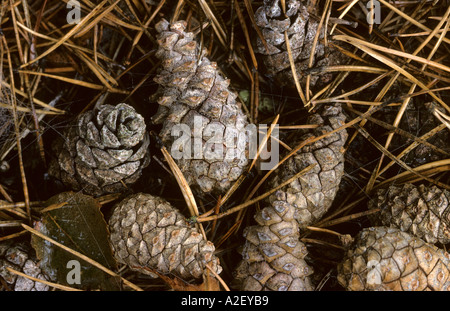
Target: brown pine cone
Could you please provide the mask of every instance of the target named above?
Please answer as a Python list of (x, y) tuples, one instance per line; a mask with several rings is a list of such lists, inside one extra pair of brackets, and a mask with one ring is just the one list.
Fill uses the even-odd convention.
[(343, 64), (347, 58), (341, 52), (329, 45), (325, 46), (321, 41), (324, 37), (324, 27), (322, 26), (318, 41), (316, 45), (312, 69), (308, 68), (309, 59), (319, 24), (320, 18), (315, 18), (307, 11), (307, 7), (298, 0), (286, 0), (286, 16), (283, 13), (280, 0), (263, 0), (264, 4), (255, 11), (255, 20), (257, 25), (261, 30), (268, 47), (267, 50), (259, 36), (256, 39), (256, 46), (255, 51), (262, 55), (262, 59), (268, 75), (274, 76), (276, 81), (281, 85), (286, 86), (295, 87), (285, 39), (285, 30), (287, 33), (298, 78), (303, 86), (304, 85), (307, 71), (311, 72), (311, 80), (310, 85), (318, 87), (330, 82), (333, 76), (331, 73), (321, 73), (319, 67)]
[(255, 218), (258, 224), (245, 229), (244, 236), (246, 239), (242, 254), (243, 258), (236, 270), (235, 274), (236, 278), (241, 284), (241, 290), (250, 291), (272, 290), (277, 291), (310, 291), (314, 289), (309, 276), (313, 273), (313, 269), (305, 262), (304, 258), (307, 254), (307, 250), (305, 245), (299, 241), (299, 228), (297, 223), (294, 218), (295, 208), (285, 201), (274, 201), (272, 205), (263, 209), (256, 214)]
[(7, 270), (9, 268), (23, 273), (29, 276), (48, 281), (48, 278), (40, 269), (38, 261), (35, 256), (33, 249), (25, 244), (21, 243), (14, 244), (10, 243), (2, 243), (0, 246), (0, 291), (49, 291), (49, 286), (40, 282), (36, 282), (22, 276), (19, 276)]
[(211, 242), (205, 241), (202, 235), (198, 230), (187, 223), (184, 216), (180, 212), (164, 199), (149, 194), (139, 193), (128, 197), (116, 205), (109, 221), (110, 233), (110, 239), (113, 249), (115, 258), (121, 263), (128, 265), (131, 269), (152, 276), (156, 275), (148, 269), (153, 269), (163, 274), (172, 273), (186, 280), (200, 278), (207, 269), (204, 265), (208, 264), (215, 272), (220, 273), (222, 269), (218, 258), (214, 255), (215, 247)]
[(127, 104), (122, 103), (115, 106), (103, 105), (93, 110), (88, 111), (80, 115), (64, 134), (64, 140), (58, 140), (53, 147), (57, 158), (50, 161), (49, 174), (60, 180), (69, 188), (76, 191), (81, 190), (87, 194), (98, 196), (109, 193), (121, 192), (129, 185), (133, 184), (141, 175), (142, 169), (148, 165), (150, 158), (148, 152), (149, 138), (143, 117)]
[(162, 68), (154, 80), (159, 84), (159, 89), (153, 99), (159, 103), (158, 113), (152, 118), (154, 123), (163, 125), (160, 136), (165, 146), (177, 163), (191, 187), (200, 194), (205, 193), (224, 194), (243, 172), (248, 163), (248, 138), (246, 134), (247, 119), (235, 99), (236, 95), (228, 88), (230, 82), (220, 74), (216, 63), (209, 60), (205, 55), (205, 50), (201, 50), (192, 33), (185, 32), (186, 22), (180, 21), (170, 24), (164, 19), (156, 25), (159, 47), (156, 55), (162, 62)]
[(412, 234), (430, 243), (434, 244), (438, 242), (445, 244), (450, 243), (450, 192), (447, 190), (442, 190), (434, 185), (429, 187), (424, 185), (415, 186), (411, 184), (406, 184), (402, 186), (392, 185), (386, 189), (379, 189), (373, 199), (369, 200), (368, 207), (371, 209), (380, 208), (380, 212), (372, 215), (372, 219), (375, 225), (391, 226)]
[(402, 291), (418, 291), (423, 290), (446, 291), (450, 289), (450, 254), (410, 234), (395, 228), (379, 227), (364, 228), (357, 236), (354, 245), (347, 253), (342, 263), (338, 264), (338, 281), (345, 289), (353, 291), (381, 291), (385, 290)]
[[(295, 214), (294, 218), (298, 221), (301, 229), (318, 221), (329, 209), (337, 193), (341, 179), (344, 173), (344, 156), (342, 150), (348, 135), (345, 129), (327, 136), (320, 140), (306, 146), (282, 164), (274, 173), (268, 183), (269, 188), (272, 189), (276, 187), (310, 165), (315, 164), (315, 167), (306, 174), (298, 178), (269, 197), (270, 202), (278, 200), (285, 200), (295, 207)], [(320, 124), (317, 128), (302, 136), (299, 142), (303, 141), (314, 136), (319, 136), (338, 128), (345, 123), (345, 117), (342, 112), (342, 108), (338, 105), (328, 105), (321, 108), (319, 112), (310, 116), (308, 123), (313, 124)]]

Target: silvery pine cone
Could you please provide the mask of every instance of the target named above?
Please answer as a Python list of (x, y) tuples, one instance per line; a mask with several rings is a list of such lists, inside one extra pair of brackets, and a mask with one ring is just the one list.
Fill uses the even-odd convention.
[(236, 270), (235, 275), (240, 284), (241, 290), (250, 291), (272, 290), (275, 291), (310, 291), (314, 289), (309, 276), (313, 273), (313, 269), (305, 262), (304, 258), (307, 254), (306, 246), (299, 240), (299, 229), (298, 224), (294, 218), (295, 208), (285, 201), (274, 201), (271, 206), (266, 207), (257, 213), (255, 217), (258, 225), (247, 227), (244, 232), (244, 236), (246, 240), (242, 253), (243, 258)]
[[(301, 229), (318, 221), (330, 208), (337, 193), (341, 179), (344, 173), (344, 155), (342, 150), (347, 138), (347, 133), (345, 129), (322, 138), (311, 144), (305, 146), (281, 165), (274, 173), (268, 183), (269, 188), (273, 189), (310, 165), (315, 164), (314, 168), (278, 191), (269, 197), (270, 202), (278, 200), (286, 201), (295, 207), (295, 213), (294, 217), (298, 222)], [(308, 120), (308, 124), (318, 124), (318, 127), (303, 135), (297, 143), (312, 137), (319, 136), (338, 128), (345, 123), (345, 117), (342, 112), (341, 105), (324, 105), (319, 111), (311, 115)]]
[(262, 55), (262, 59), (268, 75), (272, 75), (280, 85), (295, 87), (285, 39), (285, 31), (287, 31), (290, 46), (298, 78), (303, 86), (308, 70), (311, 72), (311, 86), (320, 86), (330, 82), (333, 76), (332, 73), (320, 72), (320, 67), (343, 64), (346, 58), (341, 52), (334, 48), (329, 43), (326, 47), (323, 43), (324, 35), (324, 26), (322, 26), (318, 41), (316, 45), (312, 69), (316, 69), (316, 73), (308, 68), (309, 60), (320, 19), (321, 18), (315, 18), (307, 11), (307, 7), (298, 0), (286, 0), (286, 16), (283, 12), (280, 0), (264, 0), (263, 5), (255, 11), (255, 20), (257, 25), (260, 29), (267, 44), (268, 50), (264, 45), (261, 39), (257, 35), (255, 51)]
[(248, 125), (246, 117), (235, 100), (236, 96), (228, 87), (230, 82), (220, 74), (216, 63), (209, 60), (205, 55), (206, 51), (201, 49), (195, 40), (193, 33), (185, 32), (186, 22), (180, 21), (170, 24), (166, 20), (162, 20), (155, 26), (159, 34), (157, 38), (159, 46), (156, 55), (162, 61), (160, 73), (153, 79), (159, 84), (159, 88), (153, 99), (159, 103), (158, 113), (152, 118), (155, 124), (162, 124), (160, 136), (164, 145), (171, 154), (180, 168), (191, 187), (199, 194), (205, 193), (224, 194), (243, 172), (248, 163), (248, 138), (244, 129)]
[(143, 117), (136, 112), (134, 108), (126, 104), (122, 103), (115, 106), (109, 105), (102, 105), (94, 109), (81, 114), (64, 134), (64, 139), (56, 142), (54, 148), (57, 158), (50, 163), (49, 173), (60, 180), (68, 187), (76, 191), (81, 190), (87, 194), (95, 196), (123, 191), (140, 177), (143, 168), (147, 166), (150, 160), (148, 152), (149, 138)]
[(35, 281), (13, 273), (6, 269), (9, 268), (23, 273), (29, 276), (44, 280), (48, 280), (48, 278), (41, 270), (38, 262), (34, 255), (33, 249), (25, 244), (21, 243), (14, 244), (10, 243), (2, 243), (0, 246), (0, 291), (49, 291), (49, 286), (40, 282)]
[(132, 269), (152, 276), (156, 276), (150, 269), (155, 270), (163, 274), (171, 273), (180, 277), (185, 280), (202, 278), (204, 271), (210, 271), (204, 266), (208, 264), (215, 272), (220, 273), (222, 269), (218, 258), (214, 255), (215, 247), (211, 242), (204, 240), (202, 235), (197, 229), (186, 222), (185, 218), (180, 212), (164, 199), (149, 194), (139, 193), (128, 197), (115, 206), (113, 213), (109, 221), (111, 244), (113, 248), (115, 258), (121, 263), (128, 265)]
[(445, 244), (450, 243), (450, 192), (447, 190), (442, 190), (435, 185), (429, 186), (422, 185), (416, 186), (408, 183), (404, 185), (392, 185), (385, 189), (379, 189), (373, 199), (369, 200), (369, 209), (380, 208), (381, 211), (371, 216), (375, 224), (398, 228), (403, 231), (408, 232), (430, 243), (434, 244), (438, 242)]
[(338, 281), (345, 289), (353, 291), (419, 291), (423, 290), (446, 291), (450, 289), (450, 254), (410, 234), (395, 228), (381, 227), (370, 227), (362, 230), (357, 236), (353, 246), (347, 253), (342, 263), (338, 264)]

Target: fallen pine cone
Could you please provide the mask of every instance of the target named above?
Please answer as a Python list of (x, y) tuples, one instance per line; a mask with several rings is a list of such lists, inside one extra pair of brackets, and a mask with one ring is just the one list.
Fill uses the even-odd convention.
[(43, 283), (32, 280), (22, 276), (20, 276), (6, 269), (10, 268), (14, 270), (25, 274), (32, 277), (48, 281), (48, 278), (40, 269), (38, 261), (35, 256), (33, 249), (25, 244), (21, 243), (14, 244), (10, 243), (2, 243), (0, 246), (0, 291), (49, 291), (49, 286)]
[(332, 73), (324, 71), (326, 66), (343, 64), (346, 59), (345, 55), (335, 48), (330, 45), (330, 38), (327, 46), (319, 41), (324, 39), (324, 26), (321, 27), (319, 38), (314, 51), (313, 67), (309, 68), (309, 60), (313, 46), (313, 42), (317, 32), (319, 24), (319, 19), (314, 19), (304, 4), (298, 0), (286, 0), (286, 14), (284, 14), (281, 5), (280, 0), (264, 0), (263, 5), (255, 11), (255, 18), (256, 24), (261, 30), (263, 36), (267, 44), (267, 50), (262, 40), (257, 36), (255, 51), (262, 55), (262, 59), (268, 75), (273, 76), (279, 85), (295, 87), (289, 56), (285, 40), (285, 30), (287, 33), (297, 75), (301, 85), (305, 84), (307, 72), (311, 74), (311, 78), (310, 85), (318, 87), (330, 82), (333, 76)]
[(184, 216), (167, 201), (159, 197), (148, 194), (138, 193), (127, 197), (115, 206), (113, 213), (109, 221), (110, 239), (113, 249), (114, 255), (118, 262), (128, 265), (131, 269), (155, 277), (157, 275), (150, 270), (156, 270), (160, 273), (165, 274), (171, 273), (186, 280), (201, 278), (205, 270), (209, 270), (204, 265), (209, 265), (215, 272), (220, 273), (222, 269), (218, 258), (214, 255), (215, 247), (211, 242), (205, 240), (200, 232), (194, 227), (187, 223)]
[(450, 254), (410, 234), (395, 228), (379, 227), (364, 228), (357, 236), (354, 245), (348, 251), (342, 263), (338, 264), (338, 281), (346, 290), (357, 291), (380, 291), (384, 290), (403, 291), (419, 291), (423, 290), (446, 291), (450, 289), (450, 275), (449, 271), (450, 259)]
[(314, 289), (309, 276), (313, 273), (313, 269), (305, 262), (304, 258), (307, 254), (307, 250), (305, 245), (299, 241), (299, 229), (298, 224), (294, 218), (295, 208), (285, 201), (274, 201), (271, 206), (266, 207), (257, 213), (255, 217), (258, 224), (254, 226), (247, 227), (244, 232), (244, 236), (246, 240), (242, 253), (243, 258), (236, 270), (235, 275), (241, 286), (240, 290), (251, 291), (271, 290), (276, 291), (310, 291)]
[(121, 192), (136, 181), (141, 175), (142, 169), (148, 165), (150, 159), (148, 154), (149, 138), (143, 117), (127, 104), (121, 103), (116, 106), (103, 105), (93, 110), (88, 111), (80, 115), (64, 134), (64, 139), (56, 142), (53, 147), (57, 157), (51, 161), (48, 173), (63, 182), (65, 186), (77, 191), (81, 190), (87, 194), (98, 196), (110, 193)]
[(424, 185), (415, 186), (411, 184), (406, 184), (402, 186), (392, 185), (385, 189), (379, 189), (373, 199), (369, 200), (368, 209), (380, 208), (380, 212), (375, 214), (371, 217), (375, 225), (391, 226), (412, 234), (430, 243), (434, 244), (438, 242), (445, 244), (450, 243), (450, 192), (447, 190), (442, 190), (434, 185), (429, 187)]
[[(342, 149), (347, 138), (347, 131), (344, 129), (323, 138), (311, 144), (305, 146), (296, 154), (292, 156), (279, 167), (268, 182), (268, 186), (272, 189), (276, 187), (310, 165), (315, 164), (315, 167), (306, 174), (298, 178), (269, 197), (270, 202), (278, 200), (286, 201), (295, 207), (295, 214), (294, 218), (298, 221), (301, 229), (318, 221), (329, 209), (337, 193), (341, 179), (344, 173), (344, 156)], [(310, 116), (308, 123), (313, 124), (318, 124), (319, 126), (308, 133), (302, 136), (298, 143), (311, 137), (323, 135), (325, 133), (337, 129), (345, 123), (345, 118), (339, 105), (328, 105), (321, 108), (319, 112)]]
[(185, 32), (186, 22), (180, 21), (170, 24), (166, 20), (162, 20), (156, 25), (159, 47), (156, 55), (162, 62), (162, 68), (154, 80), (159, 84), (159, 88), (153, 99), (160, 104), (157, 113), (152, 119), (155, 124), (162, 124), (162, 129), (159, 135), (164, 145), (171, 154), (183, 173), (187, 181), (198, 194), (208, 193), (223, 194), (231, 187), (233, 181), (237, 180), (242, 174), (248, 163), (248, 138), (246, 134), (247, 119), (235, 99), (237, 95), (228, 88), (230, 82), (220, 74), (216, 63), (209, 60), (205, 55), (205, 50), (201, 50), (192, 33)]

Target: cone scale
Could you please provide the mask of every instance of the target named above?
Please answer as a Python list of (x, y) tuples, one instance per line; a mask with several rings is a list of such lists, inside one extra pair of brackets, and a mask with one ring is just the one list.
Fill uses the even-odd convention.
[(305, 262), (304, 258), (307, 254), (306, 246), (299, 240), (299, 229), (297, 221), (294, 218), (295, 208), (285, 201), (274, 201), (272, 205), (264, 208), (254, 216), (258, 225), (247, 227), (244, 232), (245, 242), (242, 254), (242, 260), (238, 266), (235, 273), (236, 277), (240, 284), (240, 289), (246, 291), (261, 291), (265, 290), (278, 291), (309, 291), (313, 290), (313, 286), (309, 277), (313, 271), (311, 267)]
[(21, 272), (28, 276), (47, 281), (50, 279), (42, 271), (39, 265), (39, 262), (34, 254), (34, 250), (26, 244), (20, 243), (13, 244), (8, 242), (0, 244), (0, 291), (8, 290), (13, 291), (49, 291), (49, 286), (43, 283), (29, 279), (23, 276), (20, 276), (8, 270), (8, 268)]
[[(290, 183), (269, 197), (270, 202), (278, 200), (284, 200), (295, 207), (295, 213), (294, 217), (298, 222), (301, 229), (318, 221), (330, 208), (338, 191), (340, 182), (344, 173), (344, 160), (343, 147), (347, 138), (347, 133), (345, 129), (331, 134), (311, 144), (305, 146), (281, 165), (274, 173), (268, 183), (269, 189), (273, 189), (310, 165), (315, 165), (309, 172)], [(297, 143), (301, 142), (313, 137), (317, 137), (337, 129), (345, 123), (345, 117), (340, 106), (336, 104), (323, 106), (309, 117), (308, 124), (318, 124), (318, 127), (303, 135)]]
[(143, 117), (136, 112), (134, 108), (126, 104), (122, 103), (116, 106), (108, 105), (102, 105), (94, 109), (81, 114), (77, 118), (64, 133), (63, 138), (56, 141), (52, 148), (56, 156), (50, 163), (49, 174), (62, 181), (65, 186), (71, 189), (95, 196), (124, 191), (130, 185), (136, 182), (141, 175), (142, 169), (146, 167), (150, 161), (148, 149), (149, 143), (149, 138)]
[(393, 227), (412, 234), (430, 243), (434, 244), (439, 242), (444, 245), (450, 243), (450, 192), (433, 185), (429, 186), (422, 184), (418, 186), (409, 184), (403, 185), (392, 185), (386, 189), (379, 189), (374, 197), (370, 199), (368, 205), (369, 209), (379, 208), (380, 212), (373, 215), (371, 218), (374, 224)]
[(214, 255), (215, 247), (211, 242), (205, 240), (200, 232), (194, 227), (187, 223), (183, 215), (167, 201), (159, 197), (143, 193), (139, 193), (127, 197), (115, 206), (113, 213), (109, 221), (109, 226), (111, 233), (110, 239), (115, 258), (121, 263), (127, 265), (133, 270), (155, 277), (157, 275), (151, 271), (155, 270), (163, 274), (173, 274), (186, 280), (201, 278), (208, 264), (215, 272), (220, 273), (222, 269), (219, 263), (219, 259)]
[(266, 70), (266, 74), (274, 78), (279, 86), (295, 87), (288, 50), (285, 39), (285, 33), (287, 34), (296, 70), (297, 78), (303, 86), (309, 73), (311, 78), (310, 83), (311, 87), (319, 87), (331, 82), (333, 77), (332, 73), (324, 71), (325, 67), (343, 64), (346, 60), (345, 56), (335, 48), (330, 45), (331, 38), (328, 38), (328, 45), (323, 45), (324, 35), (324, 27), (322, 26), (319, 36), (319, 39), (315, 47), (312, 67), (309, 66), (309, 59), (312, 52), (313, 44), (319, 25), (320, 17), (314, 16), (308, 11), (306, 6), (300, 0), (285, 0), (286, 11), (284, 15), (280, 0), (264, 0), (262, 5), (255, 12), (255, 18), (256, 24), (260, 29), (265, 40), (266, 46), (258, 36), (256, 39), (255, 50), (261, 57)]
[(347, 290), (356, 291), (420, 291), (424, 290), (445, 291), (450, 290), (450, 273), (449, 269), (450, 255), (446, 252), (410, 234), (396, 228), (380, 227), (371, 227), (362, 230), (356, 237), (354, 244), (347, 252), (343, 261), (337, 267), (339, 283)]
[(154, 79), (159, 85), (159, 89), (152, 99), (159, 104), (158, 111), (152, 119), (155, 124), (161, 124), (162, 128), (159, 135), (164, 145), (174, 158), (184, 175), (187, 181), (197, 194), (211, 194), (223, 195), (241, 175), (244, 171), (248, 164), (248, 137), (245, 129), (248, 123), (246, 117), (235, 100), (237, 96), (229, 88), (230, 81), (226, 79), (220, 74), (217, 64), (209, 60), (195, 39), (193, 34), (185, 31), (186, 24), (183, 20), (171, 24), (164, 19), (156, 25), (158, 46), (156, 55), (161, 61), (162, 68)]

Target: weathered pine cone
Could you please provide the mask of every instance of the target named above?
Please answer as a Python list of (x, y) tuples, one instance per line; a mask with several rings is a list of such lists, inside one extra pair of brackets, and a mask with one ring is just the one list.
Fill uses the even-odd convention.
[(109, 221), (110, 233), (110, 239), (114, 254), (118, 262), (128, 265), (131, 269), (154, 277), (152, 270), (156, 270), (160, 273), (165, 274), (171, 273), (186, 280), (202, 278), (204, 271), (210, 271), (204, 266), (208, 264), (215, 272), (220, 273), (222, 269), (218, 258), (214, 255), (215, 247), (211, 242), (204, 240), (202, 235), (197, 229), (186, 222), (185, 218), (180, 212), (164, 199), (149, 194), (139, 193), (128, 197), (115, 206), (113, 213)]
[(255, 51), (262, 55), (262, 59), (266, 69), (267, 74), (274, 77), (279, 84), (284, 86), (295, 87), (285, 39), (285, 30), (287, 33), (298, 78), (303, 86), (305, 84), (306, 72), (311, 72), (311, 87), (320, 86), (330, 82), (333, 76), (331, 73), (324, 72), (320, 72), (321, 66), (338, 65), (344, 63), (346, 57), (339, 51), (329, 45), (325, 46), (321, 41), (324, 37), (324, 27), (321, 28), (319, 39), (316, 45), (312, 69), (309, 69), (309, 59), (318, 27), (320, 18), (315, 19), (307, 10), (307, 7), (298, 0), (286, 0), (286, 15), (283, 14), (280, 0), (264, 0), (263, 5), (255, 11), (255, 20), (257, 25), (261, 30), (263, 36), (267, 44), (267, 50), (261, 39), (257, 35)]
[(109, 105), (102, 105), (95, 109), (86, 112), (80, 115), (64, 134), (64, 139), (57, 141), (53, 147), (57, 157), (51, 161), (48, 173), (63, 182), (65, 186), (77, 191), (81, 190), (87, 194), (98, 196), (110, 193), (120, 192), (126, 189), (127, 185), (133, 184), (141, 175), (142, 169), (148, 165), (150, 158), (148, 152), (149, 138), (143, 117), (136, 112), (134, 108), (126, 104), (122, 103), (115, 106)]
[(362, 230), (357, 236), (353, 246), (347, 253), (342, 263), (338, 264), (338, 281), (346, 290), (357, 291), (419, 291), (423, 290), (446, 291), (450, 289), (450, 254), (408, 233), (403, 232), (396, 228), (380, 227), (370, 227)]
[(241, 290), (250, 291), (272, 290), (275, 291), (310, 291), (314, 289), (309, 276), (313, 273), (313, 269), (305, 262), (304, 258), (307, 254), (306, 246), (299, 240), (299, 229), (298, 224), (294, 218), (295, 208), (285, 201), (274, 201), (271, 206), (266, 207), (257, 213), (255, 217), (258, 225), (247, 227), (244, 232), (244, 236), (246, 240), (242, 254), (243, 258), (235, 272), (236, 279), (240, 284)]
[(10, 243), (2, 243), (0, 246), (0, 291), (46, 291), (50, 290), (48, 285), (23, 277), (8, 271), (7, 267), (20, 272), (32, 277), (48, 281), (48, 277), (42, 272), (39, 266), (39, 263), (34, 254), (34, 250), (25, 244), (21, 243), (14, 244)]
[(159, 103), (158, 111), (152, 119), (155, 124), (162, 124), (160, 136), (164, 145), (171, 154), (183, 173), (187, 181), (198, 194), (208, 193), (219, 194), (225, 193), (243, 172), (248, 163), (248, 138), (244, 129), (248, 125), (246, 117), (235, 100), (236, 96), (228, 87), (230, 82), (220, 74), (216, 63), (209, 60), (205, 55), (205, 50), (201, 50), (192, 33), (185, 32), (186, 22), (180, 21), (170, 24), (166, 20), (162, 20), (156, 25), (159, 47), (156, 55), (162, 62), (162, 68), (154, 80), (159, 84), (159, 88), (153, 99)]
[(379, 189), (373, 199), (369, 200), (368, 207), (371, 209), (380, 208), (380, 212), (375, 214), (371, 217), (375, 225), (383, 225), (398, 228), (404, 232), (408, 232), (430, 243), (434, 244), (438, 242), (445, 244), (450, 243), (450, 192), (447, 190), (442, 190), (436, 186), (427, 186), (423, 185), (415, 186), (411, 184), (406, 184), (402, 186), (392, 185), (385, 189)]
[[(278, 200), (285, 200), (295, 207), (295, 218), (298, 222), (301, 229), (318, 221), (328, 210), (331, 206), (337, 193), (341, 179), (344, 173), (344, 156), (342, 149), (347, 138), (347, 133), (344, 129), (306, 146), (282, 164), (274, 173), (268, 183), (269, 188), (272, 189), (276, 187), (310, 165), (315, 164), (315, 167), (306, 174), (301, 176), (269, 197), (270, 202)], [(313, 124), (318, 124), (319, 126), (301, 137), (300, 142), (314, 136), (319, 136), (338, 128), (345, 123), (345, 117), (342, 112), (340, 105), (329, 105), (321, 107), (320, 112), (310, 115), (308, 123)]]

